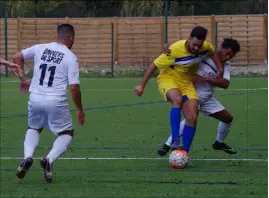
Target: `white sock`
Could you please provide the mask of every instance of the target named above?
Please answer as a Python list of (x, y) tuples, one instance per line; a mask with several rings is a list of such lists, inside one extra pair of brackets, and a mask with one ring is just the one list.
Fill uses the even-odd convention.
[[(185, 119), (181, 121), (180, 124), (180, 129), (179, 134), (180, 132), (180, 137), (181, 137), (183, 133), (183, 129), (185, 125), (185, 121), (187, 121)], [(166, 142), (165, 144), (169, 146), (173, 145), (172, 144), (172, 136), (170, 136)]]
[(226, 124), (222, 122), (219, 122), (218, 129), (217, 138), (215, 139), (219, 142), (224, 142), (227, 135), (230, 130), (231, 126), (231, 122), (230, 124)]
[(68, 148), (72, 140), (72, 136), (68, 135), (61, 135), (54, 141), (53, 146), (53, 147), (47, 156), (47, 157), (49, 160), (50, 164), (51, 164), (63, 154)]
[(180, 138), (182, 136), (184, 127), (186, 122), (186, 121), (184, 118), (180, 123)]
[(32, 129), (28, 129), (25, 136), (24, 147), (24, 159), (25, 159), (29, 157), (33, 157), (34, 152), (39, 143), (39, 132), (36, 130)]
[(171, 134), (165, 144), (168, 146), (171, 146), (172, 144), (172, 137)]

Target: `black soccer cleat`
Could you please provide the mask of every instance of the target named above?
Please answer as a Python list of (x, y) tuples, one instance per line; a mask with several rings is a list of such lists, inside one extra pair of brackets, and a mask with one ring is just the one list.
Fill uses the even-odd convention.
[(20, 165), (17, 170), (16, 176), (18, 177), (16, 178), (22, 179), (24, 178), (29, 170), (33, 163), (33, 159), (30, 157), (25, 159), (24, 159)]
[(47, 183), (51, 183), (52, 181), (52, 166), (49, 162), (49, 159), (45, 157), (40, 160), (40, 164), (43, 169), (44, 173), (44, 178), (46, 182)]
[(169, 152), (170, 148), (171, 147), (165, 144), (163, 146), (157, 150), (157, 152), (160, 156), (164, 156)]
[(212, 144), (212, 148), (215, 150), (222, 150), (229, 154), (236, 154), (237, 152), (236, 150), (224, 143), (222, 143), (217, 141), (216, 140), (214, 144)]

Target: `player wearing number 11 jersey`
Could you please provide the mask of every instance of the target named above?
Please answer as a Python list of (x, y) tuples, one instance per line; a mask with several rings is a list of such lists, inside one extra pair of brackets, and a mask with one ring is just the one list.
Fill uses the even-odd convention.
[(70, 84), (71, 95), (77, 109), (77, 117), (80, 125), (84, 125), (84, 112), (82, 107), (81, 98), (78, 61), (74, 53), (70, 50), (73, 44), (75, 34), (73, 26), (69, 24), (63, 24), (58, 27), (57, 33), (58, 31), (57, 42), (38, 44), (23, 50), (14, 56), (14, 62), (20, 65), (23, 70), (24, 60), (34, 60), (34, 65), (33, 76), (29, 90), (30, 94), (28, 104), (28, 129), (25, 136), (24, 147), (24, 159), (18, 168), (17, 177), (21, 179), (24, 178), (27, 172), (33, 163), (33, 155), (35, 150), (39, 143), (39, 137), (41, 132), (44, 127), (48, 127), (57, 137), (49, 154), (40, 161), (42, 167), (44, 171), (44, 178), (49, 184), (52, 180), (52, 166), (56, 159), (66, 151), (71, 143), (73, 135), (73, 129), (69, 106), (67, 99), (66, 87)]

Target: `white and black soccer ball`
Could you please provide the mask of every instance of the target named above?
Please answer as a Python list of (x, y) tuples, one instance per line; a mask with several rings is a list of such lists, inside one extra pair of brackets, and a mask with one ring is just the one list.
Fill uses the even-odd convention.
[(189, 162), (189, 157), (188, 153), (183, 150), (175, 150), (173, 151), (172, 151), (169, 157), (169, 164), (172, 168), (181, 169), (185, 168)]

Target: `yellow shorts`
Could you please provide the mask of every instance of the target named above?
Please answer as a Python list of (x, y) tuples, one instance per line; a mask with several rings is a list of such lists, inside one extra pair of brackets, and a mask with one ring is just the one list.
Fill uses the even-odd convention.
[(158, 75), (157, 79), (158, 87), (160, 92), (163, 96), (166, 101), (167, 99), (167, 95), (166, 97), (167, 92), (171, 89), (178, 89), (181, 94), (183, 97), (183, 101), (185, 101), (191, 99), (197, 99), (198, 101), (198, 98), (196, 94), (195, 88), (193, 84), (189, 78), (181, 77), (175, 77), (168, 74), (162, 73)]

